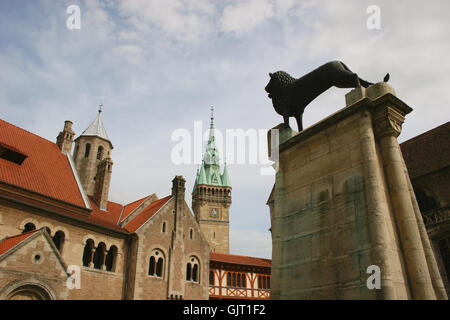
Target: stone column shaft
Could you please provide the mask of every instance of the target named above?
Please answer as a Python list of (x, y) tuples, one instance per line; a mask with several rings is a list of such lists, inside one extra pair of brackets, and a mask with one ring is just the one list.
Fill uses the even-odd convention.
[(362, 112), (360, 127), (360, 143), (362, 156), (366, 194), (368, 220), (369, 224), (369, 230), (372, 246), (372, 252), (373, 262), (380, 267), (381, 273), (381, 289), (376, 291), (379, 299), (385, 299), (389, 300), (396, 299), (394, 284), (392, 280), (392, 274), (388, 252), (390, 239), (386, 224), (389, 219), (385, 216), (389, 211), (383, 185), (382, 173), (378, 165), (379, 161), (376, 150), (376, 144), (372, 127), (371, 113), (366, 110)]
[(422, 242), (415, 215), (408, 186), (407, 178), (404, 173), (402, 157), (399, 145), (395, 136), (391, 134), (385, 134), (380, 139), (380, 145), (384, 166), (389, 185), (391, 200), (396, 218), (410, 283), (413, 298), (422, 300), (427, 299), (436, 299), (430, 276)]

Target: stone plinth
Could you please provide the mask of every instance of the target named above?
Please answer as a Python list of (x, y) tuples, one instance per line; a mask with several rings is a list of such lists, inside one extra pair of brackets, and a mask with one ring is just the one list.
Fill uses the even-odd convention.
[[(397, 140), (404, 118), (412, 109), (396, 97), (394, 89), (385, 83), (378, 83), (366, 89), (358, 88), (351, 91), (346, 97), (347, 106), (313, 126), (297, 134), (277, 126), (280, 131), (279, 136), (288, 138), (279, 144), (279, 161), (275, 185), (268, 203), (271, 209), (273, 251), (272, 260), (271, 297), (277, 299), (444, 299), (446, 295), (429, 242), (403, 160)], [(381, 271), (381, 289), (368, 289), (367, 280), (373, 272), (367, 273), (368, 266), (377, 265)]]

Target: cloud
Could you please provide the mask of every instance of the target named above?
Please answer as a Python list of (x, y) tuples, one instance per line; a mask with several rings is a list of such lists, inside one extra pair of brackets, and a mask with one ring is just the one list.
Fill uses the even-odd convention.
[(226, 32), (235, 32), (238, 36), (249, 32), (268, 18), (272, 17), (274, 15), (273, 6), (270, 0), (251, 0), (244, 2), (239, 2), (235, 4), (226, 6), (223, 11), (222, 19), (221, 20), (222, 30)]

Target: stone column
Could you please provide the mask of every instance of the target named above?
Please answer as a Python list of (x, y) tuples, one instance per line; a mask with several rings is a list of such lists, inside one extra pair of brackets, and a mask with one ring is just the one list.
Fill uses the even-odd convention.
[(91, 255), (89, 265), (88, 263), (89, 268), (93, 268), (94, 266), (93, 259), (94, 261), (94, 256), (96, 248), (97, 247), (93, 247), (91, 250)]
[(378, 299), (384, 299), (391, 300), (396, 299), (394, 284), (392, 280), (392, 274), (389, 256), (389, 246), (390, 238), (386, 224), (389, 219), (387, 215), (389, 211), (385, 191), (383, 187), (383, 176), (378, 165), (379, 161), (376, 149), (376, 143), (372, 127), (372, 120), (370, 111), (366, 110), (361, 113), (360, 130), (360, 141), (367, 202), (367, 214), (369, 223), (369, 230), (372, 247), (372, 253), (373, 263), (381, 268), (381, 289), (376, 291)]
[[(432, 282), (435, 292), (437, 299), (444, 300), (448, 299), (445, 287), (440, 273), (438, 267), (436, 259), (430, 242), (417, 201), (415, 197), (414, 191), (410, 179), (407, 179), (409, 192), (411, 197), (414, 210), (421, 238), (423, 245), (428, 266)], [(406, 166), (404, 163), (404, 159), (402, 158), (405, 170), (405, 174), (408, 178), (409, 175), (407, 171)]]
[(389, 192), (398, 230), (412, 295), (412, 299), (436, 299), (425, 255), (424, 249), (415, 214), (408, 185), (408, 178), (405, 174), (403, 159), (397, 138), (401, 131), (401, 126), (404, 120), (405, 111), (393, 104), (381, 102), (382, 103), (374, 108), (373, 117), (373, 124), (376, 136), (379, 140), (379, 144), (383, 161), (384, 169), (389, 187)]
[(108, 252), (109, 251), (105, 249), (103, 252), (103, 257), (102, 264), (100, 268), (102, 270), (106, 270), (106, 257)]

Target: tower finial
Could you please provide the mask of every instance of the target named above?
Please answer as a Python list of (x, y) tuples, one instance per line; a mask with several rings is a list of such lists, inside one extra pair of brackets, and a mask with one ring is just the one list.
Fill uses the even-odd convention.
[(214, 116), (213, 111), (214, 113), (214, 108), (215, 107), (211, 106), (211, 122), (210, 127), (211, 129), (214, 128)]
[(98, 112), (101, 113), (102, 111), (103, 104), (101, 103), (99, 104), (99, 108)]

